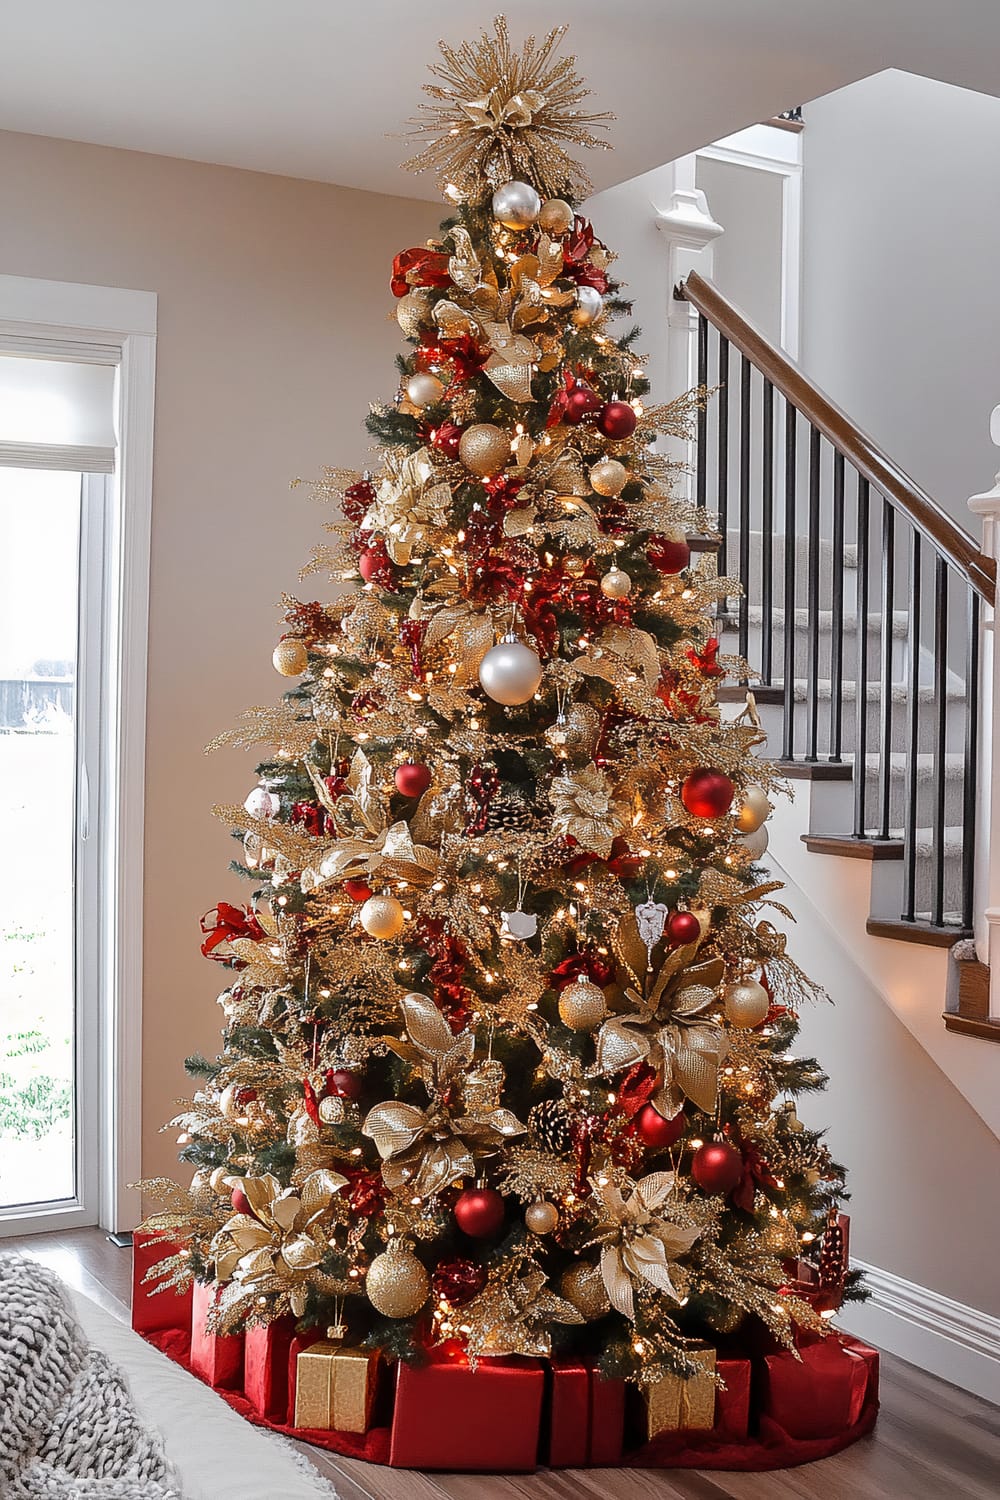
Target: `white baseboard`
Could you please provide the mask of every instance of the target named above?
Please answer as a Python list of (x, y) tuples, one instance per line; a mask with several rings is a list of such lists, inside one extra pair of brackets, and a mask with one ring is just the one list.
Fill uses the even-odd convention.
[(1000, 1405), (1000, 1318), (978, 1311), (930, 1289), (860, 1261), (852, 1261), (852, 1266), (863, 1272), (871, 1295), (867, 1303), (847, 1304), (839, 1320), (853, 1332), (875, 1346), (890, 1352), (941, 1378)]

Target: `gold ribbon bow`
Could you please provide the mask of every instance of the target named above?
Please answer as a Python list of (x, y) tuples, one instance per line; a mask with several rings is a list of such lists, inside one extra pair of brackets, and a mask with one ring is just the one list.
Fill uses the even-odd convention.
[(676, 1285), (677, 1272), (674, 1264), (694, 1243), (702, 1232), (699, 1227), (678, 1225), (658, 1213), (674, 1192), (674, 1173), (660, 1172), (651, 1174), (631, 1185), (632, 1190), (627, 1199), (617, 1184), (601, 1177), (592, 1179), (594, 1198), (603, 1211), (596, 1242), (602, 1244), (601, 1273), (610, 1302), (615, 1309), (631, 1320), (635, 1317), (634, 1291), (644, 1283), (680, 1303), (685, 1292)]
[(494, 89), (487, 94), (472, 99), (457, 101), (458, 107), (468, 119), (470, 129), (489, 131), (494, 134), (504, 128), (511, 129), (526, 128), (532, 124), (535, 113), (546, 104), (545, 94), (535, 90), (526, 90), (504, 99), (498, 90)]
[(462, 1098), (462, 1083), (474, 1056), (476, 1038), (469, 1030), (456, 1037), (430, 997), (412, 992), (400, 1002), (406, 1030), (406, 1039), (385, 1038), (391, 1050), (417, 1067), (433, 1102), (425, 1109), (399, 1101), (387, 1101), (369, 1110), (361, 1132), (374, 1141), (383, 1163), (382, 1174), (386, 1185), (394, 1192), (404, 1188), (427, 1198), (463, 1178), (476, 1175), (476, 1156), (495, 1152), (504, 1140), (524, 1133), (525, 1128), (512, 1112), (501, 1107), (478, 1108), (452, 1115), (452, 1097)]
[(438, 866), (438, 853), (429, 847), (414, 843), (408, 823), (402, 819), (383, 831), (374, 839), (341, 839), (333, 843), (321, 860), (318, 873), (314, 869), (303, 870), (300, 885), (305, 894), (327, 882), (365, 874), (378, 876), (380, 880), (406, 880), (425, 887), (433, 880)]
[(452, 498), (450, 485), (435, 478), (437, 472), (430, 450), (424, 447), (402, 458), (390, 454), (386, 461), (386, 470), (373, 502), (360, 524), (360, 530), (382, 536), (391, 559), (402, 566), (410, 563), (414, 547), (448, 522)]

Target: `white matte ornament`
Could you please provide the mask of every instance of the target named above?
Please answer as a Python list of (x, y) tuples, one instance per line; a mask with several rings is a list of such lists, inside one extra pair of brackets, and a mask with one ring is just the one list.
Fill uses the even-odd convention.
[(519, 181), (511, 181), (499, 188), (494, 194), (492, 200), (492, 211), (495, 218), (506, 227), (517, 230), (527, 229), (536, 220), (541, 209), (541, 200), (535, 189), (529, 184)]
[(753, 832), (739, 836), (739, 841), (742, 846), (753, 859), (761, 859), (768, 849), (769, 837), (766, 826), (762, 826)]
[(613, 566), (600, 580), (600, 589), (605, 596), (614, 600), (618, 600), (626, 598), (632, 590), (632, 579), (627, 573)]
[(431, 405), (441, 400), (445, 388), (441, 380), (432, 373), (419, 371), (408, 377), (405, 383), (405, 394), (412, 405), (422, 408)]
[(746, 834), (753, 834), (765, 823), (772, 809), (765, 792), (758, 786), (752, 785), (744, 791), (736, 818), (736, 825), (740, 832)]
[(535, 936), (537, 932), (538, 922), (537, 916), (518, 909), (510, 912), (505, 911), (501, 913), (502, 923), (500, 936), (518, 941), (525, 941)]
[(244, 803), (244, 809), (252, 817), (260, 819), (268, 819), (276, 815), (280, 808), (280, 799), (277, 794), (271, 792), (262, 786), (257, 786), (248, 795)]
[(571, 320), (578, 326), (588, 326), (598, 321), (604, 310), (604, 302), (602, 296), (595, 288), (586, 285), (582, 285), (577, 288), (576, 299), (576, 305), (571, 313)]
[(398, 935), (405, 923), (404, 911), (399, 901), (391, 895), (373, 895), (361, 906), (360, 917), (361, 925), (369, 935), (380, 940), (390, 939)]
[(744, 978), (726, 985), (723, 991), (723, 1000), (726, 1016), (733, 1026), (743, 1029), (749, 1029), (761, 1024), (766, 1017), (770, 1008), (770, 998), (762, 985), (755, 980)]
[(479, 668), (479, 680), (488, 697), (504, 706), (516, 706), (528, 702), (534, 695), (542, 680), (542, 665), (536, 652), (521, 642), (512, 634), (508, 634), (504, 639), (485, 654)]

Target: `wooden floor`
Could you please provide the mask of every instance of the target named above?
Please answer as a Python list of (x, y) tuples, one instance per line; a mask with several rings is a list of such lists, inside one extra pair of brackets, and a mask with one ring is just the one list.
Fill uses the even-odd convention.
[[(756, 1475), (683, 1471), (547, 1471), (521, 1476), (424, 1474), (375, 1466), (322, 1453), (304, 1444), (296, 1445), (334, 1485), (342, 1500), (550, 1500), (790, 1500), (952, 1500), (956, 1497), (996, 1500), (1000, 1497), (1000, 1409), (890, 1356), (882, 1356), (882, 1408), (875, 1434), (832, 1458), (796, 1469)], [(113, 1247), (99, 1230), (88, 1229), (20, 1239), (0, 1239), (0, 1249), (24, 1249), (53, 1268), (63, 1279), (126, 1322), (129, 1316), (130, 1251)]]

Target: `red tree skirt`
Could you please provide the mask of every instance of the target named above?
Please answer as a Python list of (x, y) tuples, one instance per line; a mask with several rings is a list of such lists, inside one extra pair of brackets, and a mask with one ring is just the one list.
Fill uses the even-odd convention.
[[(740, 1441), (721, 1441), (708, 1432), (683, 1431), (663, 1434), (623, 1456), (621, 1466), (640, 1468), (683, 1468), (738, 1471), (764, 1471), (793, 1467), (831, 1456), (872, 1432), (880, 1406), (876, 1395), (867, 1401), (857, 1422), (832, 1436), (812, 1439), (794, 1439), (764, 1413), (757, 1420), (758, 1433)], [(307, 1442), (319, 1448), (349, 1457), (381, 1464), (389, 1463), (390, 1431), (385, 1427), (374, 1427), (364, 1434), (350, 1434), (333, 1431), (300, 1429), (260, 1415), (241, 1392), (221, 1389), (217, 1391), (237, 1413), (252, 1423)], [(142, 1333), (145, 1338), (182, 1367), (190, 1370), (190, 1335), (182, 1329), (160, 1329)]]

